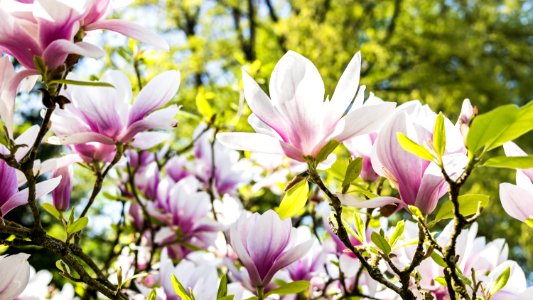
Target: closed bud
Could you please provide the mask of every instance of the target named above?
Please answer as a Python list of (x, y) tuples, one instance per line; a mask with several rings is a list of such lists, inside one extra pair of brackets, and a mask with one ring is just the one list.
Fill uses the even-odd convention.
[(57, 210), (62, 212), (68, 209), (70, 204), (71, 193), (73, 186), (72, 178), (73, 174), (71, 165), (66, 167), (62, 167), (57, 169), (53, 172), (52, 177), (56, 177), (61, 176), (61, 180), (57, 188), (52, 191), (53, 203)]

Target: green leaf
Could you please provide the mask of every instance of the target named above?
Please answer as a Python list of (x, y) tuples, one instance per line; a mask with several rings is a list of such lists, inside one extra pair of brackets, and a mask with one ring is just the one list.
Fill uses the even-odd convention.
[(307, 202), (308, 197), (309, 187), (307, 181), (301, 181), (290, 188), (284, 196), (277, 211), (281, 219), (283, 219), (297, 215), (305, 206)]
[(234, 299), (234, 295), (228, 295), (226, 296), (225, 296), (217, 298), (217, 300), (232, 300)]
[(435, 158), (431, 152), (427, 149), (408, 138), (404, 133), (398, 132), (397, 134), (397, 138), (400, 145), (404, 150), (423, 159), (430, 161), (433, 161)]
[(385, 255), (389, 255), (390, 254), (392, 250), (390, 245), (384, 237), (376, 232), (373, 232), (371, 235), (371, 239), (374, 244), (381, 250), (382, 250)]
[(361, 157), (357, 157), (357, 158), (350, 162), (346, 170), (342, 185), (342, 193), (345, 194), (348, 190), (352, 182), (359, 177), (362, 167), (362, 163), (363, 161)]
[(533, 168), (533, 154), (528, 156), (514, 156), (510, 157), (506, 156), (498, 156), (490, 158), (484, 162), (482, 166), (498, 168), (524, 169)]
[(447, 287), (447, 283), (444, 277), (443, 276), (439, 276), (434, 279), (434, 280), (440, 284), (445, 287)]
[(274, 294), (282, 296), (284, 295), (293, 294), (297, 294), (304, 291), (308, 289), (310, 284), (308, 281), (306, 281), (300, 280), (302, 281), (297, 281), (291, 282), (272, 290), (267, 293), (266, 293), (265, 297), (267, 297)]
[(527, 218), (525, 221), (525, 222), (529, 227), (533, 228), (533, 218)]
[(39, 56), (34, 56), (33, 59), (34, 65), (36, 69), (39, 73), (40, 74), (45, 76), (45, 75), (47, 71), (47, 67), (45, 63), (43, 58)]
[[(478, 207), (484, 208), (488, 205), (489, 199), (489, 195), (477, 194), (466, 194), (458, 197), (459, 207), (461, 215), (466, 216), (474, 214), (478, 211)], [(447, 201), (441, 206), (436, 215), (434, 222), (437, 222), (444, 219), (454, 218), (454, 209), (452, 201)]]
[(392, 234), (389, 240), (390, 242), (391, 247), (395, 247), (394, 246), (396, 243), (403, 235), (405, 227), (405, 222), (402, 220), (397, 223), (393, 233)]
[(341, 143), (335, 140), (331, 140), (325, 145), (324, 145), (317, 155), (316, 158), (316, 162), (319, 163), (327, 159), (327, 158), (337, 147), (337, 146)]
[(173, 273), (171, 279), (174, 290), (179, 297), (183, 300), (192, 300), (191, 296), (187, 293), (187, 291), (179, 281), (175, 275)]
[(83, 86), (102, 87), (108, 87), (113, 88), (115, 87), (111, 84), (106, 82), (90, 81), (82, 81), (66, 79), (63, 79), (59, 80), (53, 80), (48, 83), (51, 84), (55, 84), (74, 85)]
[(88, 222), (88, 217), (83, 217), (79, 219), (75, 221), (75, 222), (68, 226), (67, 231), (68, 234), (72, 234), (78, 232), (82, 230), (87, 226)]
[(221, 278), (217, 293), (217, 298), (219, 299), (226, 296), (227, 294), (227, 287), (228, 279), (226, 274), (224, 274)]
[(60, 220), (61, 220), (61, 214), (55, 207), (55, 206), (49, 203), (44, 203), (41, 205), (43, 208), (43, 209), (53, 216), (55, 219)]
[(155, 289), (152, 289), (148, 295), (147, 300), (155, 300), (157, 299), (157, 295)]
[(365, 223), (357, 212), (356, 211), (353, 215), (353, 219), (356, 232), (356, 236), (355, 236), (361, 243), (365, 243), (366, 241), (366, 232)]
[(446, 262), (445, 262), (443, 257), (437, 253), (433, 251), (431, 254), (431, 257), (435, 263), (442, 267), (447, 267), (447, 266)]
[(475, 153), (484, 147), (484, 151), (488, 151), (497, 147), (508, 141), (513, 140), (533, 129), (533, 105), (527, 105), (521, 108), (511, 104), (499, 107), (487, 113), (477, 116), (473, 120), (469, 130), (466, 142), (466, 145), (470, 153)]
[(419, 208), (413, 205), (409, 205), (408, 208), (414, 216), (418, 218), (423, 220), (424, 219), (424, 215), (422, 213)]
[(499, 275), (494, 284), (491, 288), (489, 292), (489, 296), (490, 294), (491, 296), (495, 294), (503, 288), (507, 283), (509, 279), (511, 270), (510, 271), (510, 267), (508, 267)]
[(69, 274), (70, 274), (70, 270), (68, 266), (65, 262), (61, 260), (57, 260), (55, 264), (58, 269), (64, 273)]
[(433, 146), (435, 151), (440, 159), (443, 155), (445, 151), (446, 145), (446, 135), (444, 123), (444, 117), (442, 113), (439, 113), (439, 114), (436, 119), (433, 136)]

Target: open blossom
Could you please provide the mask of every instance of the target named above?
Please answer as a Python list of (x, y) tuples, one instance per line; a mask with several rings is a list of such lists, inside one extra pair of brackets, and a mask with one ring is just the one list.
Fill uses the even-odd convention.
[(138, 25), (123, 20), (103, 20), (109, 10), (112, 0), (82, 1), (40, 0), (19, 2), (12, 0), (2, 0), (0, 11), (0, 17), (3, 21), (0, 25), (0, 50), (14, 56), (22, 65), (31, 70), (38, 69), (34, 64), (34, 57), (40, 57), (50, 70), (54, 70), (64, 63), (69, 53), (96, 58), (104, 55), (103, 50), (94, 45), (74, 39), (80, 30), (87, 31), (101, 29), (109, 29), (139, 40), (149, 42), (161, 48), (168, 48), (165, 42), (154, 34)]
[[(306, 58), (290, 50), (276, 65), (271, 76), (270, 85), (270, 99), (256, 82), (247, 74), (243, 72), (244, 95), (253, 113), (248, 121), (257, 133), (221, 133), (218, 137), (221, 142), (235, 149), (277, 154), (284, 154), (293, 159), (304, 162), (306, 156), (315, 157), (326, 143), (332, 140), (343, 141), (351, 137), (372, 132), (378, 129), (393, 111), (396, 103), (382, 103), (374, 105), (363, 104), (364, 93), (358, 90), (361, 60), (359, 52), (353, 57), (340, 79), (331, 99), (324, 101), (324, 85), (321, 77), (315, 66)], [(356, 101), (350, 105), (357, 93)]]
[(276, 212), (269, 210), (263, 214), (255, 213), (249, 217), (243, 214), (237, 222), (230, 228), (230, 238), (232, 247), (248, 272), (251, 282), (254, 287), (266, 287), (276, 273), (280, 270), (291, 264), (305, 255), (313, 243), (313, 239), (296, 245), (292, 245), (291, 241), (295, 236), (295, 230), (292, 226), (290, 219), (281, 220)]
[[(166, 226), (156, 234), (155, 239), (157, 243), (164, 244), (171, 244), (168, 248), (172, 257), (184, 257), (191, 252), (191, 249), (185, 246), (184, 243), (200, 248), (206, 248), (214, 242), (221, 226), (209, 217), (211, 203), (208, 194), (204, 192), (198, 192), (199, 182), (193, 177), (188, 177), (172, 185), (167, 189), (162, 185), (160, 189), (160, 194), (155, 204), (150, 203), (150, 212), (156, 217)], [(172, 244), (174, 241), (182, 243)]]
[[(365, 201), (349, 195), (342, 195), (343, 204), (359, 207), (378, 207), (394, 203), (401, 205), (415, 205), (424, 213), (429, 213), (434, 210), (440, 197), (446, 193), (447, 185), (439, 167), (434, 163), (432, 163), (404, 150), (398, 142), (397, 133), (401, 132), (420, 145), (424, 145), (432, 142), (434, 128), (437, 115), (426, 105), (422, 105), (417, 101), (412, 101), (400, 106), (391, 118), (383, 127), (375, 142), (371, 160), (374, 170), (380, 175), (389, 179), (398, 190), (400, 194), (400, 199), (392, 197), (378, 197)], [(451, 177), (458, 176), (462, 171), (467, 162), (466, 152), (460, 132), (449, 120), (445, 118), (446, 140), (446, 149), (443, 159), (446, 170)]]
[(6, 255), (0, 256), (0, 299), (13, 299), (22, 293), (28, 283), (30, 275), (30, 266), (27, 260), (30, 255), (23, 253), (7, 256)]
[(141, 132), (156, 129), (171, 129), (176, 123), (174, 117), (180, 108), (174, 105), (161, 109), (160, 108), (167, 104), (176, 93), (180, 83), (179, 71), (167, 71), (157, 76), (148, 83), (139, 93), (131, 105), (132, 91), (131, 84), (124, 73), (117, 71), (107, 71), (100, 81), (110, 83), (115, 87), (99, 87), (71, 86), (62, 93), (72, 102), (62, 110), (56, 110), (52, 118), (52, 129), (58, 138), (54, 141), (69, 145), (87, 161), (98, 160), (108, 161), (112, 160), (115, 143), (129, 143)]
[(187, 291), (192, 290), (192, 293), (197, 300), (207, 300), (216, 299), (219, 282), (217, 270), (215, 266), (207, 262), (200, 263), (187, 260), (183, 260), (177, 265), (175, 267), (164, 248), (161, 255), (159, 279), (165, 293), (167, 300), (176, 300), (180, 299), (174, 290), (172, 283), (172, 275), (176, 276), (179, 281)]

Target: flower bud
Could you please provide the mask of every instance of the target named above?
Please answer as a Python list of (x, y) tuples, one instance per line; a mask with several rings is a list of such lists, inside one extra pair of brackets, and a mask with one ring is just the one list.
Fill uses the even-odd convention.
[(73, 175), (72, 166), (62, 167), (57, 169), (53, 172), (52, 177), (56, 177), (61, 176), (61, 180), (58, 186), (52, 192), (53, 203), (57, 210), (63, 212), (69, 208), (72, 189), (73, 187), (72, 177)]

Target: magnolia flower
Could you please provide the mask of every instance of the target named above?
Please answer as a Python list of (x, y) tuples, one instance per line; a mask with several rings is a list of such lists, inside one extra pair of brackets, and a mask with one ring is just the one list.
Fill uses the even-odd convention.
[[(150, 210), (152, 214), (167, 226), (157, 233), (155, 239), (158, 244), (170, 244), (176, 241), (182, 242), (179, 244), (171, 245), (168, 250), (173, 257), (184, 257), (191, 252), (190, 247), (183, 246), (186, 244), (201, 248), (206, 248), (212, 244), (216, 238), (217, 232), (221, 229), (219, 224), (209, 218), (210, 206), (211, 205), (208, 194), (204, 192), (198, 192), (199, 182), (193, 177), (188, 177), (171, 186), (166, 195), (160, 194), (155, 204), (149, 203)], [(162, 187), (160, 192), (166, 188)]]
[(176, 277), (182, 285), (187, 291), (191, 290), (195, 299), (202, 300), (209, 300), (217, 298), (217, 291), (219, 283), (218, 275), (216, 267), (212, 264), (208, 263), (200, 263), (187, 260), (182, 260), (178, 265), (174, 266), (171, 260), (168, 256), (166, 249), (164, 249), (161, 254), (159, 279), (168, 300), (176, 300), (180, 299), (175, 293), (172, 283), (172, 275), (176, 276)]
[[(245, 98), (253, 113), (248, 120), (250, 124), (257, 133), (222, 133), (217, 137), (223, 144), (235, 149), (277, 154), (284, 154), (293, 159), (304, 162), (306, 156), (315, 157), (326, 143), (332, 140), (343, 141), (351, 137), (369, 133), (378, 129), (384, 121), (394, 111), (395, 103), (382, 103), (374, 105), (363, 105), (364, 92), (361, 90), (357, 94), (361, 61), (359, 52), (353, 57), (340, 79), (331, 99), (324, 101), (324, 85), (321, 77), (315, 66), (306, 58), (290, 50), (277, 64), (273, 71), (270, 81), (270, 99), (247, 73), (243, 72), (243, 81)], [(356, 101), (350, 105), (357, 93)]]
[(22, 293), (28, 283), (30, 275), (30, 266), (27, 260), (30, 255), (23, 253), (7, 256), (6, 255), (0, 256), (0, 278), (3, 278), (0, 281), (0, 299), (13, 299)]
[(297, 233), (297, 242), (304, 242), (311, 239), (313, 243), (308, 253), (304, 256), (287, 267), (290, 278), (294, 281), (303, 280), (311, 281), (317, 274), (324, 271), (325, 253), (319, 242), (316, 238), (312, 238), (309, 227), (299, 227)]
[[(519, 146), (512, 142), (508, 142), (503, 145), (503, 146), (505, 154), (510, 157), (519, 156), (527, 156), (527, 153), (520, 148)], [(528, 168), (530, 169), (517, 169), (517, 172), (521, 172), (531, 180), (533, 181), (533, 168)]]
[(107, 29), (121, 33), (136, 39), (152, 43), (162, 48), (168, 48), (165, 42), (144, 28), (129, 22), (118, 20), (102, 20), (106, 15), (111, 1), (107, 0), (85, 1), (38, 0), (23, 3), (11, 0), (2, 0), (0, 11), (0, 17), (3, 21), (0, 25), (0, 49), (15, 57), (22, 65), (36, 73), (37, 66), (34, 65), (34, 57), (40, 57), (50, 70), (54, 70), (64, 63), (69, 53), (96, 58), (103, 56), (105, 52), (97, 46), (74, 39), (80, 30), (85, 31), (100, 29)]
[(177, 182), (184, 178), (192, 174), (186, 169), (187, 162), (186, 158), (182, 156), (175, 156), (168, 160), (168, 161), (165, 166), (165, 170), (168, 176), (175, 182)]
[(131, 85), (126, 75), (118, 71), (107, 71), (102, 78), (102, 82), (110, 82), (114, 87), (101, 87), (71, 86), (62, 93), (73, 103), (67, 104), (63, 110), (56, 110), (52, 118), (52, 130), (57, 135), (57, 139), (50, 139), (51, 142), (70, 145), (76, 151), (87, 161), (97, 160), (110, 161), (114, 155), (115, 143), (129, 143), (141, 132), (153, 129), (170, 129), (176, 124), (174, 117), (180, 108), (174, 105), (161, 109), (176, 93), (180, 83), (180, 76), (178, 71), (167, 71), (157, 76), (148, 83), (139, 93), (132, 104), (130, 103), (132, 96), (132, 90)]
[(470, 100), (466, 98), (463, 102), (462, 107), (459, 118), (458, 119), (455, 125), (460, 131), (465, 140), (466, 138), (469, 130), (470, 124), (477, 113), (477, 108), (474, 108), (471, 104)]
[[(397, 133), (401, 132), (417, 143), (423, 145), (432, 142), (434, 128), (437, 115), (426, 105), (422, 106), (419, 101), (412, 101), (400, 106), (391, 118), (383, 127), (375, 142), (371, 160), (374, 170), (380, 175), (389, 179), (397, 188), (400, 194), (400, 199), (392, 197), (378, 197), (365, 201), (350, 195), (340, 195), (344, 204), (359, 207), (378, 207), (393, 203), (401, 205), (415, 205), (424, 213), (429, 213), (434, 210), (440, 197), (444, 195), (447, 189), (447, 184), (444, 179), (440, 169), (437, 165), (408, 152), (401, 147), (397, 138)], [(446, 150), (443, 158), (446, 171), (452, 177), (459, 176), (467, 162), (462, 136), (459, 131), (449, 120), (445, 118), (446, 142)]]
[[(18, 191), (19, 184), (17, 177), (16, 169), (9, 166), (4, 160), (0, 160), (0, 186), (3, 188), (0, 188), (0, 218), (4, 216), (16, 207), (24, 205), (28, 202), (28, 188)], [(49, 180), (43, 181), (35, 185), (35, 197), (38, 198), (43, 196), (49, 193), (57, 187), (62, 177), (56, 177)], [(0, 153), (6, 155), (9, 153), (3, 145), (0, 145)]]
[(313, 239), (299, 244), (291, 246), (291, 241), (295, 236), (295, 230), (292, 226), (290, 219), (280, 220), (279, 215), (270, 209), (263, 214), (255, 213), (249, 217), (243, 214), (237, 222), (230, 228), (230, 239), (232, 247), (248, 272), (253, 287), (265, 287), (277, 272), (304, 256), (307, 252), (313, 243)]

